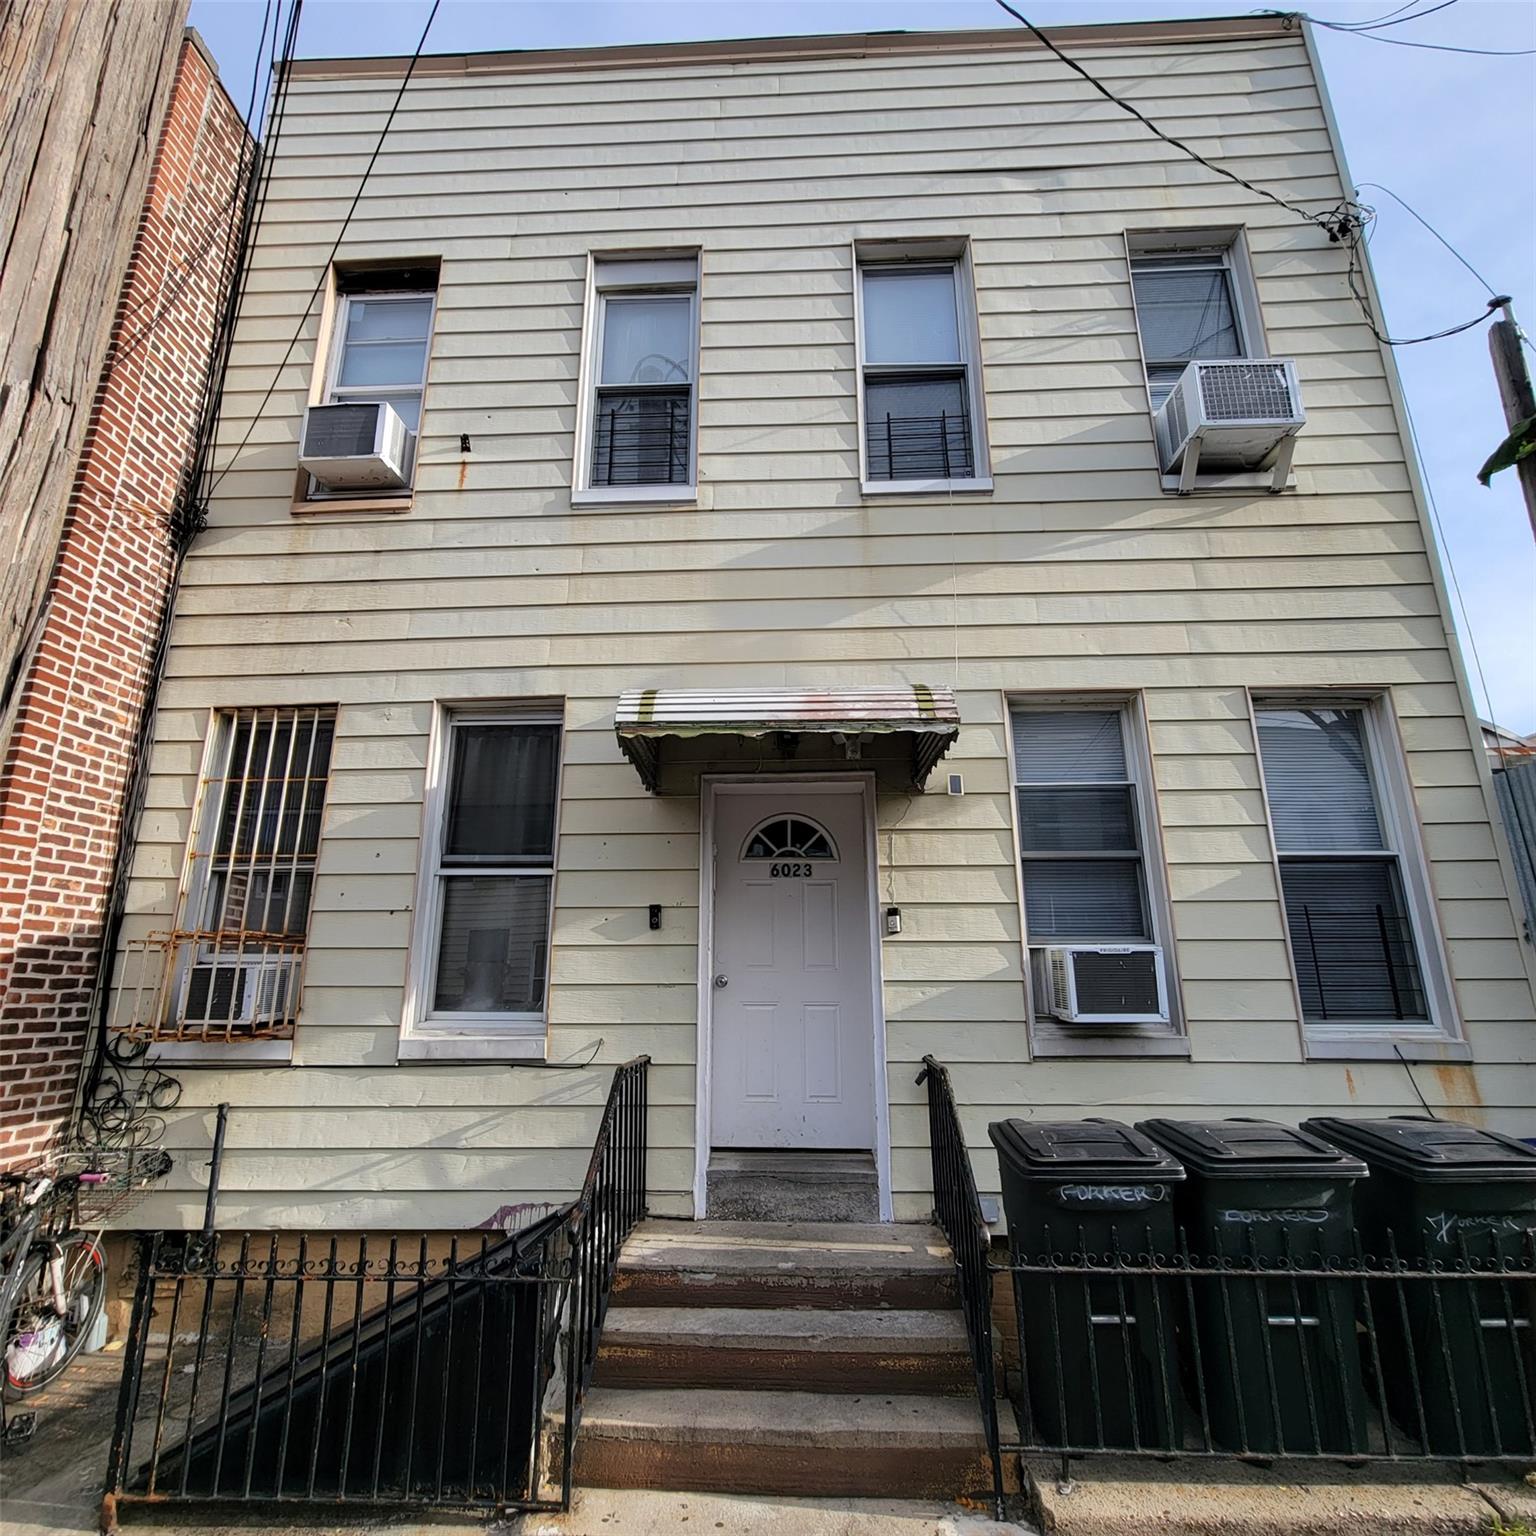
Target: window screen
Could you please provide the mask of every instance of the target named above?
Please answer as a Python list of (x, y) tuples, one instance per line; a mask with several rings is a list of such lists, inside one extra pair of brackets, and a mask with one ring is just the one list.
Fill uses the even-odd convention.
[(595, 269), (598, 333), (595, 378), (593, 383), (591, 449), (585, 473), (591, 487), (630, 487), (688, 485), (695, 479), (692, 458), (696, 324), (697, 263), (694, 259), (669, 258), (652, 260), (599, 261)]
[(431, 1009), (433, 1018), (535, 1016), (544, 1010), (560, 737), (557, 722), (507, 716), (456, 719), (450, 724), (449, 761), (438, 879), (440, 916)]
[(1399, 859), (1385, 837), (1363, 708), (1297, 707), (1259, 709), (1256, 716), (1271, 825), (1279, 857), (1283, 897), (1305, 1019), (1312, 1023), (1427, 1023), (1429, 1014)]
[(961, 266), (952, 260), (931, 265), (861, 265), (859, 273), (862, 301), (862, 377), (867, 477), (873, 481), (972, 479), (977, 473), (976, 430), (972, 415), (973, 382), (960, 301)]
[(1117, 709), (1016, 710), (1013, 715), (1014, 765), (1028, 943), (1150, 941), (1151, 935), (1136, 790), (1128, 769), (1122, 712)]
[(1131, 269), (1140, 338), (1154, 409), (1161, 404), (1191, 359), (1238, 358), (1247, 355), (1234, 290), (1229, 248), (1220, 247), (1202, 251), (1133, 255)]

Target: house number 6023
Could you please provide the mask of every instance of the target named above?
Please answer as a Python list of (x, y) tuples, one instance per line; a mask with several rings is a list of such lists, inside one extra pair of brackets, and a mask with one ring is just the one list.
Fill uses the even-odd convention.
[(769, 872), (771, 878), (808, 878), (812, 875), (813, 869), (811, 863), (792, 863), (788, 862), (780, 863), (771, 863)]

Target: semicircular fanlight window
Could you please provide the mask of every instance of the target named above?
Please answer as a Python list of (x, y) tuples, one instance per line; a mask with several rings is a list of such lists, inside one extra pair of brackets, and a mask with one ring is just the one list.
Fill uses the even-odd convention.
[(836, 846), (827, 833), (813, 822), (797, 816), (777, 816), (764, 821), (748, 836), (743, 853), (743, 859), (815, 859), (837, 861)]

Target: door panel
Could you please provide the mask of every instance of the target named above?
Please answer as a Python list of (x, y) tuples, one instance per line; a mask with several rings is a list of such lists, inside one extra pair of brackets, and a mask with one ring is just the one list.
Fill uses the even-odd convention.
[(725, 980), (712, 988), (711, 1097), (712, 1143), (723, 1148), (870, 1149), (874, 1141), (874, 1043), (871, 906), (861, 795), (801, 793), (765, 786), (759, 793), (721, 793), (716, 801), (712, 977)]

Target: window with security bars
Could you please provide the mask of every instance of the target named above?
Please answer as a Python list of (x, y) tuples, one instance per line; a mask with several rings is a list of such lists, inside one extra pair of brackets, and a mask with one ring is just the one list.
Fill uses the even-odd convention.
[(332, 706), (226, 710), (216, 715), (197, 821), (191, 844), (184, 910), (187, 926), (171, 936), (167, 959), (172, 978), (158, 1035), (179, 1039), (223, 1040), (288, 1036), (296, 1019), (336, 718)]
[(1256, 716), (1270, 822), (1278, 857), (1285, 911), (1305, 1021), (1313, 1026), (1430, 1026), (1430, 1010), (1400, 852), (1392, 846), (1372, 749), (1367, 708), (1326, 705), (1258, 706)]
[(959, 260), (933, 262), (860, 263), (860, 356), (866, 483), (963, 482), (978, 478), (981, 458), (978, 412), (979, 393), (970, 322), (967, 267)]
[(1236, 262), (1232, 239), (1174, 249), (1149, 243), (1153, 237), (1131, 237), (1130, 267), (1139, 335), (1153, 411), (1160, 407), (1190, 362), (1199, 359), (1239, 359), (1252, 355), (1244, 316), (1246, 273)]
[(595, 339), (585, 487), (621, 491), (693, 486), (695, 479), (693, 460), (697, 311), (697, 260), (691, 257), (648, 260), (599, 260), (595, 265)]
[(545, 1006), (561, 730), (559, 716), (521, 711), (461, 712), (448, 717), (444, 780), (433, 843), (433, 952), (422, 1023), (439, 1025), (541, 1023)]
[(1030, 946), (1151, 942), (1153, 935), (1144, 862), (1144, 844), (1136, 785), (1127, 748), (1124, 713), (1120, 708), (1015, 708), (1013, 715), (1014, 772), (1027, 942)]

